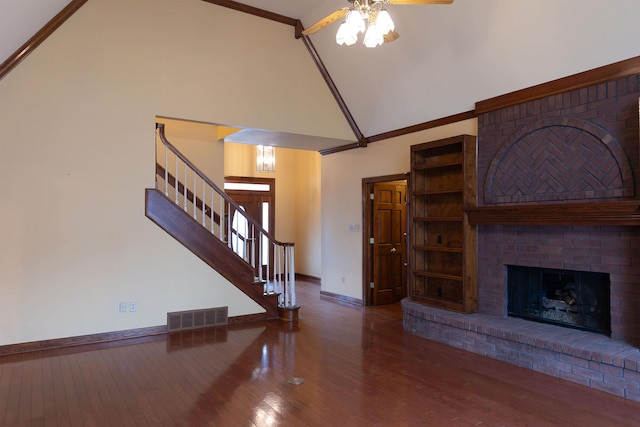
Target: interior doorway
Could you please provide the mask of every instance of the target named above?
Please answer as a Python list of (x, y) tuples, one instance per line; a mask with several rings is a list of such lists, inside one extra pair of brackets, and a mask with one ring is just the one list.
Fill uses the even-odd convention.
[(407, 186), (408, 173), (363, 179), (363, 298), (365, 305), (377, 305), (390, 304), (399, 301), (407, 295)]

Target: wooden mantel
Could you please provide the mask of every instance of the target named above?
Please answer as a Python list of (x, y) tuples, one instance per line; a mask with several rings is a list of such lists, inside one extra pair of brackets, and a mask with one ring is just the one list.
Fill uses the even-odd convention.
[(468, 216), (468, 223), (474, 225), (569, 225), (640, 225), (640, 200), (625, 200), (623, 201), (579, 203), (559, 203), (553, 204), (485, 206), (466, 208), (465, 212)]

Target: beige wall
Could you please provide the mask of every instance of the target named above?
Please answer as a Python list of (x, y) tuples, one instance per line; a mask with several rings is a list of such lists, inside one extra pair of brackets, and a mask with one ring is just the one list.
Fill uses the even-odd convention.
[(276, 171), (272, 173), (256, 173), (256, 148), (252, 145), (233, 143), (225, 143), (225, 157), (224, 168), (226, 176), (241, 176), (274, 178), (276, 182), (276, 212), (275, 237), (282, 242), (295, 242), (295, 272), (319, 278), (321, 274), (321, 211), (320, 170), (321, 156), (318, 152), (280, 148), (276, 147)]
[[(197, 0), (90, 0), (20, 65), (0, 81), (0, 180), (3, 184), (0, 220), (0, 345), (160, 325), (165, 324), (167, 311), (228, 305), (230, 316), (260, 312), (261, 308), (198, 259), (144, 216), (144, 189), (154, 186), (154, 124), (157, 116), (171, 117), (341, 138), (350, 138), (350, 130), (302, 42), (293, 37), (293, 28)], [(118, 313), (119, 301), (137, 301), (138, 312)], [(211, 152), (219, 150), (208, 142)]]
[[(409, 172), (410, 166), (410, 146), (416, 144), (462, 134), (476, 135), (477, 129), (476, 119), (462, 122), (371, 144), (364, 148), (329, 155), (322, 157), (322, 290), (333, 293), (363, 300), (362, 273), (362, 179)], [(349, 225), (359, 224), (359, 232), (349, 231)]]

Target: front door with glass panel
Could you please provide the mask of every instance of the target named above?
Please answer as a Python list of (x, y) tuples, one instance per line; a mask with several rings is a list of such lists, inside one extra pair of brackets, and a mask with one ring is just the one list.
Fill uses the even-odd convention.
[[(275, 235), (275, 179), (265, 178), (237, 177), (225, 177), (225, 191), (240, 207), (248, 216), (252, 218), (267, 232), (273, 236)], [(267, 239), (263, 237), (260, 242), (250, 245), (248, 239), (253, 239), (246, 225), (244, 216), (239, 215), (232, 206), (228, 217), (239, 236), (232, 236), (232, 249), (239, 255), (246, 259), (252, 258), (258, 260), (262, 259), (262, 273), (265, 278), (272, 279), (273, 251)], [(264, 253), (268, 256), (259, 256)], [(247, 251), (254, 251), (248, 254)]]

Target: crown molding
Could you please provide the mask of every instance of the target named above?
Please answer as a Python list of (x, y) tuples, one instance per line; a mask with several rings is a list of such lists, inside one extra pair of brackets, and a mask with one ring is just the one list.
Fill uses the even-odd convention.
[(371, 143), (396, 137), (413, 133), (438, 127), (470, 119), (477, 117), (475, 110), (472, 110), (463, 112), (429, 121), (414, 125), (371, 136), (365, 138), (367, 143)]
[(542, 98), (560, 94), (628, 76), (640, 73), (640, 56), (607, 65), (523, 89), (485, 100), (476, 103), (475, 110), (478, 115)]
[(231, 0), (202, 0), (202, 1), (213, 4), (229, 8), (263, 18), (289, 25), (296, 27), (299, 25), (299, 20), (251, 6)]

